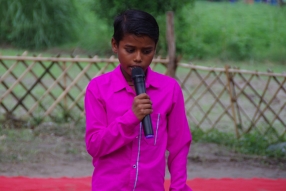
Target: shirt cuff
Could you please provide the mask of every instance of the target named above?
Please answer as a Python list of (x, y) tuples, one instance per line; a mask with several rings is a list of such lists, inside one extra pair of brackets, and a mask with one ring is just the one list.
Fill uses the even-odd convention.
[(119, 121), (122, 125), (123, 131), (125, 131), (128, 135), (129, 133), (129, 135), (134, 133), (135, 131), (135, 126), (139, 125), (140, 123), (140, 121), (136, 116), (132, 110), (131, 108), (130, 110), (129, 110), (121, 117)]

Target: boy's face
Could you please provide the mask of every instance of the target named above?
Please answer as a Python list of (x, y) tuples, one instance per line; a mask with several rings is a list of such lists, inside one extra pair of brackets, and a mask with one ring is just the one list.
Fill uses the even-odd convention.
[(131, 71), (133, 67), (142, 67), (145, 72), (151, 63), (156, 51), (156, 45), (155, 43), (150, 37), (146, 36), (140, 36), (140, 37), (130, 34), (126, 34), (122, 40), (120, 41), (118, 45), (117, 44), (115, 40), (116, 39), (112, 39), (112, 46), (113, 52), (115, 52), (118, 56), (119, 61), (121, 65), (121, 70), (123, 74), (127, 81), (131, 81)]

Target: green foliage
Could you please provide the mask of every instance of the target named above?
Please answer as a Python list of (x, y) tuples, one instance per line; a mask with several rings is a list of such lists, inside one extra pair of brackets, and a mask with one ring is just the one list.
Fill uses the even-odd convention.
[(207, 132), (205, 132), (199, 128), (197, 129), (192, 130), (192, 133), (193, 141), (198, 142), (209, 142), (224, 145), (233, 145), (236, 140), (235, 136), (231, 133), (221, 132), (215, 129), (213, 129)]
[(286, 56), (286, 21), (286, 7), (282, 8), (275, 6), (271, 6), (267, 4), (257, 4), (249, 5), (241, 2), (237, 3), (227, 3), (229, 2), (218, 3), (204, 2), (200, 1), (195, 4), (194, 10), (187, 6), (184, 7), (183, 12), (188, 24), (181, 28), (185, 31), (189, 31), (183, 33), (179, 30), (175, 30), (178, 37), (177, 45), (182, 55), (187, 59), (198, 59), (219, 58), (223, 60), (263, 60), (268, 59), (274, 61), (280, 61), (285, 62)]
[(81, 2), (77, 4), (77, 8), (79, 13), (80, 14), (83, 21), (84, 25), (81, 25), (79, 32), (79, 40), (74, 44), (71, 46), (76, 46), (82, 48), (80, 49), (84, 49), (87, 53), (92, 55), (94, 54), (102, 56), (110, 56), (112, 53), (111, 45), (112, 29), (112, 24), (102, 20), (99, 16), (96, 15), (93, 9), (94, 9), (94, 4), (93, 0), (81, 0)]
[(76, 47), (90, 54), (96, 54), (102, 56), (109, 56), (112, 54), (110, 42), (113, 31), (112, 26), (114, 17), (123, 10), (127, 8), (135, 8), (144, 10), (149, 12), (155, 16), (159, 24), (160, 30), (160, 36), (156, 53), (163, 56), (167, 56), (166, 29), (166, 12), (170, 10), (175, 12), (175, 30), (177, 54), (182, 56), (184, 60), (205, 60), (218, 58), (222, 61), (269, 61), (279, 62), (285, 65), (286, 55), (286, 21), (286, 7), (271, 6), (267, 4), (255, 3), (251, 5), (240, 2), (235, 3), (223, 2), (196, 1), (195, 5), (192, 1), (183, 0), (177, 1), (130, 1), (124, 0), (118, 1), (80, 0), (82, 1), (66, 0), (58, 1), (54, 0), (48, 1), (35, 0), (32, 4), (30, 0), (0, 0), (0, 43), (6, 43), (25, 48), (40, 48), (57, 46), (65, 44), (59, 48), (69, 49)]
[(182, 9), (183, 5), (188, 5), (192, 6), (195, 0), (175, 0), (177, 1), (170, 0), (144, 1), (132, 0), (134, 1), (126, 0), (108, 0), (104, 1), (98, 0), (94, 0), (94, 11), (97, 17), (102, 19), (106, 23), (108, 27), (107, 31), (111, 32), (110, 35), (111, 36), (113, 32), (113, 20), (116, 16), (122, 12), (127, 9), (139, 9), (147, 12), (153, 15), (156, 19), (159, 25), (160, 31), (159, 41), (157, 47), (157, 52), (162, 55), (166, 55), (167, 51), (166, 32), (166, 11), (173, 11), (175, 14), (177, 24), (182, 26), (184, 21), (184, 17), (180, 17), (180, 13)]
[(272, 144), (279, 142), (286, 142), (285, 138), (280, 138), (280, 140), (275, 139), (275, 141), (269, 134), (263, 135), (260, 134), (256, 132), (245, 134), (238, 139), (235, 136), (235, 135), (228, 132), (222, 132), (215, 129), (213, 129), (207, 132), (205, 132), (200, 129), (193, 129), (192, 132), (193, 141), (198, 142), (204, 142), (215, 143), (217, 144), (226, 146), (233, 150), (244, 154), (248, 154), (265, 156), (279, 158), (284, 158), (286, 157), (285, 153), (284, 153), (277, 151), (271, 151), (266, 149)]
[(44, 1), (40, 0), (36, 0), (32, 1), (28, 0), (0, 0), (0, 43), (11, 43), (16, 47), (36, 49), (55, 46), (75, 39), (75, 31), (77, 12), (75, 4), (73, 0), (63, 0), (59, 1), (55, 0)]
[(45, 122), (37, 126), (33, 129), (22, 128), (16, 129), (2, 128), (0, 123), (0, 163), (11, 162), (31, 162), (38, 163), (47, 157), (53, 156), (54, 160), (62, 160), (66, 159), (67, 153), (69, 158), (76, 154), (78, 159), (81, 153), (85, 153), (85, 146), (83, 140), (84, 140), (85, 124), (80, 124), (68, 123), (58, 124), (51, 122)]
[[(202, 60), (218, 58), (227, 61), (232, 60), (236, 61), (253, 60), (258, 61), (267, 60), (285, 62), (286, 58), (286, 29), (286, 24), (284, 21), (286, 18), (286, 13), (285, 8), (279, 8), (275, 6), (270, 6), (266, 4), (256, 4), (250, 5), (242, 3), (236, 3), (222, 2), (218, 3), (202, 1), (198, 1), (194, 4), (190, 3), (185, 4), (179, 8), (178, 5), (174, 6), (175, 16), (175, 30), (177, 54), (182, 55), (184, 60), (202, 59)], [(167, 54), (166, 32), (166, 11), (170, 10), (166, 3), (165, 12), (160, 8), (161, 11), (156, 12), (156, 5), (160, 6), (160, 1), (149, 9), (144, 7), (146, 2), (135, 3), (132, 1), (120, 4), (116, 1), (108, 1), (86, 0), (81, 4), (82, 8), (81, 11), (86, 18), (87, 23), (81, 32), (81, 37), (78, 45), (88, 49), (90, 48), (98, 54), (111, 55), (110, 39), (112, 34), (112, 21), (114, 16), (121, 11), (118, 11), (134, 4), (135, 8), (146, 10), (154, 15), (159, 23), (160, 31), (160, 36), (157, 50), (157, 54), (164, 56)], [(107, 6), (109, 2), (113, 6)]]
[(94, 0), (95, 4), (94, 8), (97, 15), (104, 19), (107, 19), (109, 23), (113, 18), (121, 12), (127, 9), (138, 9), (149, 12), (151, 14), (156, 17), (160, 15), (164, 14), (168, 11), (172, 11), (176, 13), (178, 11), (182, 8), (182, 5), (185, 5), (194, 2), (194, 0), (157, 0), (156, 1), (152, 0), (144, 0), (146, 1), (135, 0), (129, 1), (131, 0), (104, 0), (106, 1), (98, 0)]

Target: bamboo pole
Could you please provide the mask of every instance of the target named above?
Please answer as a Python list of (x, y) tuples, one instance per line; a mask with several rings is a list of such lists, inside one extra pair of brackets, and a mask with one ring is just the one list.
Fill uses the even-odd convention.
[(167, 68), (167, 75), (173, 77), (174, 79), (175, 75), (175, 72), (177, 67), (176, 58), (176, 48), (175, 43), (174, 20), (174, 16), (173, 12), (169, 12), (171, 11), (167, 12), (167, 34), (168, 50), (168, 54), (169, 62)]
[[(217, 103), (219, 103), (222, 107), (223, 109), (227, 111), (222, 103), (221, 104), (220, 98), (223, 94), (225, 90), (224, 88), (218, 95), (217, 97), (216, 94), (212, 91), (211, 87), (215, 84), (216, 80), (220, 77), (219, 76), (215, 76), (217, 77), (208, 85), (205, 81), (205, 85), (207, 86), (206, 90), (201, 94), (204, 94), (208, 92), (209, 92), (213, 95), (215, 99), (213, 103), (211, 105), (209, 109), (207, 110), (205, 115), (208, 115)], [(204, 116), (198, 125), (201, 125), (203, 122), (205, 118), (205, 116)], [(215, 126), (213, 122), (211, 122), (212, 126), (213, 129), (214, 127)], [(228, 115), (228, 112), (227, 113)]]
[[(270, 128), (283, 110), (286, 105), (286, 102), (284, 102), (284, 103), (276, 114), (273, 119), (270, 123)], [(286, 131), (286, 126), (285, 129)]]
[(11, 70), (12, 72), (14, 68), (18, 65), (18, 61), (16, 61), (5, 73), (1, 76), (0, 81), (0, 85), (2, 82), (3, 81), (8, 77), (11, 72)]
[[(32, 61), (39, 61), (62, 62), (74, 62), (91, 63), (95, 62), (97, 63), (104, 62), (102, 63), (111, 62), (117, 63), (119, 62), (117, 58), (113, 57), (111, 58), (113, 59), (107, 58), (98, 58), (97, 56), (90, 58), (69, 58), (51, 57), (39, 57), (41, 58), (26, 56), (0, 56), (0, 60), (12, 60), (21, 61), (25, 60)], [(152, 60), (152, 63), (158, 63), (167, 64), (169, 63), (169, 59), (158, 59), (156, 58)]]
[[(278, 93), (280, 90), (281, 88), (282, 90), (281, 86), (282, 87), (286, 81), (286, 79), (285, 77), (282, 83), (281, 83), (279, 87), (275, 92), (272, 98), (270, 99), (268, 103), (266, 103), (266, 106), (262, 111), (263, 114), (266, 110), (271, 108), (270, 105), (275, 98)], [(286, 123), (284, 119), (284, 123), (283, 121), (280, 117), (276, 115), (276, 118), (279, 119), (282, 124), (286, 127)], [(261, 115), (261, 113), (260, 113), (256, 120), (255, 119), (254, 123), (255, 125), (258, 121)], [(275, 112), (274, 114), (276, 114)]]
[[(8, 108), (4, 105), (4, 101), (2, 102), (0, 102), (1, 104), (4, 108), (7, 113), (13, 113), (14, 109), (15, 108), (20, 105), (27, 111), (28, 111), (28, 108), (22, 103), (22, 99), (19, 99), (19, 98), (12, 90), (10, 94), (15, 98), (13, 99), (17, 100), (17, 104), (12, 109), (8, 110)], [(25, 91), (29, 91), (27, 87), (23, 84), (24, 83), (20, 81), (19, 84), (20, 84), (22, 88), (23, 87)], [(6, 92), (9, 88), (9, 86), (4, 82), (6, 81), (2, 81), (1, 84), (6, 88)], [(0, 62), (2, 65), (3, 66), (8, 70), (10, 68), (2, 61), (4, 60), (0, 60)], [(12, 70), (10, 73), (10, 74), (16, 81), (18, 78), (13, 72)], [(38, 99), (32, 94), (30, 94), (34, 100)], [(24, 64), (26, 64), (25, 62), (21, 62), (27, 67), (29, 66)], [(30, 71), (33, 72), (33, 70)]]
[(38, 100), (34, 104), (27, 113), (26, 115), (30, 115), (35, 109), (37, 106), (41, 101), (42, 100), (48, 95), (51, 91), (58, 83), (64, 76), (70, 68), (71, 68), (72, 64), (66, 68), (63, 72), (50, 86)]
[[(230, 68), (229, 67), (228, 72), (235, 73), (247, 74), (251, 74), (259, 76), (271, 76), (282, 77), (286, 77), (286, 74), (276, 73), (262, 72), (245, 70), (239, 69), (234, 69)], [(201, 66), (193, 65), (194, 64), (179, 63), (178, 66), (185, 68), (189, 68), (201, 70), (208, 71), (225, 72), (225, 68), (217, 68)]]
[[(66, 72), (64, 72), (63, 80), (64, 81), (64, 85), (63, 85), (65, 89), (67, 86), (67, 76)], [(64, 106), (66, 110), (67, 108), (67, 97), (65, 94), (64, 99)], [(66, 68), (66, 62), (63, 62), (63, 65), (62, 70), (65, 71)]]
[[(251, 75), (249, 79), (248, 80), (244, 78), (245, 77), (241, 74), (239, 74), (242, 79), (244, 80), (245, 84), (241, 89), (238, 85), (238, 89), (240, 89), (240, 90), (237, 94), (236, 96), (238, 97), (242, 94), (243, 95), (257, 108), (260, 113), (261, 113), (261, 110), (258, 108), (257, 107), (256, 103), (251, 98), (245, 91), (246, 87), (250, 87), (250, 88), (254, 93), (256, 96), (261, 98), (260, 94), (259, 94), (251, 84), (252, 83), (250, 83), (254, 76), (257, 76), (255, 75)], [(266, 116), (262, 113), (262, 117), (267, 121), (267, 120)], [(265, 103), (267, 103), (264, 99), (260, 99)], [(274, 112), (273, 110), (272, 112)]]
[(77, 81), (83, 76), (86, 71), (90, 68), (91, 64), (88, 64), (76, 77), (71, 83), (58, 98), (56, 101), (55, 99), (55, 101), (45, 113), (44, 116), (45, 117), (50, 114), (50, 113), (63, 98), (68, 92)]
[[(71, 110), (82, 97), (84, 96), (86, 88), (85, 87), (84, 91), (83, 91), (79, 94), (75, 100), (68, 108), (68, 110)], [(113, 64), (111, 63), (107, 63), (100, 71), (99, 70), (95, 76), (97, 76), (101, 74), (107, 69), (110, 64)]]
[(258, 105), (256, 106), (256, 110), (252, 119), (251, 123), (246, 132), (249, 132), (252, 128), (254, 124), (255, 119), (257, 115), (260, 110), (260, 107), (262, 103), (262, 101), (265, 95), (267, 90), (270, 83), (271, 77), (268, 77), (268, 79), (265, 87), (261, 96), (260, 95), (260, 99)]
[(10, 87), (0, 98), (0, 102), (2, 102), (3, 99), (13, 90), (15, 86), (19, 84), (19, 83), (29, 72), (35, 64), (37, 62), (33, 62), (22, 74)]
[(232, 94), (235, 98), (235, 104), (238, 117), (239, 125), (242, 129), (242, 121), (240, 113), (240, 108), (238, 102), (238, 97), (235, 90), (235, 84), (233, 76), (232, 75), (232, 79), (230, 84), (232, 87)]
[(234, 96), (233, 98), (231, 87), (231, 79), (232, 81), (231, 77), (232, 78), (229, 73), (229, 66), (226, 65), (225, 68), (226, 77), (227, 81), (228, 91), (229, 89), (230, 103), (233, 116), (233, 118), (234, 126), (237, 138), (239, 138), (239, 134), (237, 126), (237, 122), (235, 110), (233, 102), (234, 102), (236, 98)]

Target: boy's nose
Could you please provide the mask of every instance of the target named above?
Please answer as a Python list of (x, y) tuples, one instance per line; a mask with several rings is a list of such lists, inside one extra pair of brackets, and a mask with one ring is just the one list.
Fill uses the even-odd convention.
[(138, 52), (136, 52), (136, 54), (134, 58), (134, 62), (141, 62), (142, 60), (141, 54), (138, 50)]

